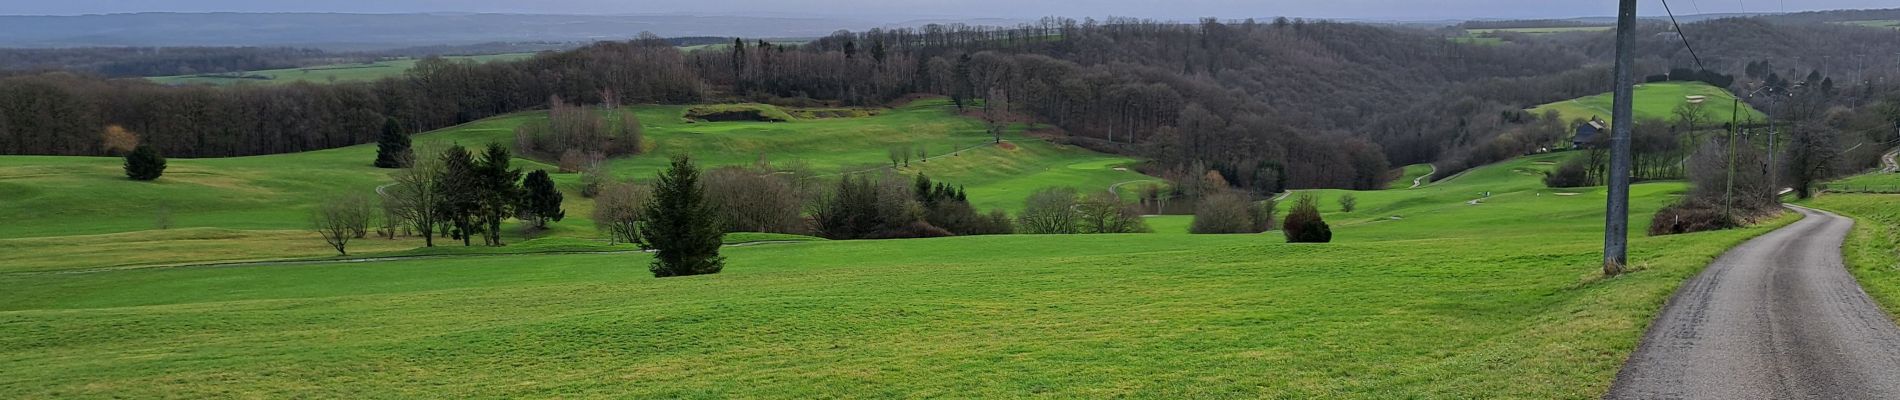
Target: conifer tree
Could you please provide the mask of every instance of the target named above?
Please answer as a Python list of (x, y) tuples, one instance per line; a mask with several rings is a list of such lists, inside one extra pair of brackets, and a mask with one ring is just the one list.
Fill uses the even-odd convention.
[(413, 159), (410, 139), (407, 134), (403, 133), (398, 122), (393, 118), (388, 118), (385, 122), (382, 130), (382, 134), (378, 142), (378, 153), (374, 165), (379, 168), (406, 168), (410, 166)]
[(530, 222), (537, 228), (545, 228), (550, 221), (559, 221), (563, 219), (565, 214), (562, 208), (563, 195), (556, 187), (549, 174), (544, 170), (536, 170), (526, 176), (523, 181), (523, 200), (518, 211), (522, 219)]
[(707, 200), (700, 182), (699, 170), (685, 154), (672, 157), (670, 168), (660, 173), (654, 187), (652, 197), (643, 211), (645, 221), (639, 232), (640, 245), (645, 249), (654, 251), (655, 256), (649, 268), (656, 277), (669, 277), (719, 273), (723, 266), (724, 258), (719, 255), (719, 249), (722, 244), (723, 230), (715, 210)]
[(141, 181), (151, 181), (160, 177), (166, 167), (166, 161), (153, 146), (143, 144), (138, 146), (125, 157), (124, 170), (129, 179)]

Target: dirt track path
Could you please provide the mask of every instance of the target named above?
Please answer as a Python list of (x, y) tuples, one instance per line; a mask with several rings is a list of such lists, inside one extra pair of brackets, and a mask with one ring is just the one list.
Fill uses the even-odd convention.
[(1608, 399), (1900, 399), (1900, 329), (1864, 292), (1842, 265), (1841, 244), (1854, 221), (1834, 214), (1796, 207), (1805, 219), (1745, 243), (1729, 251), (1677, 290), (1615, 380)]
[(1427, 164), (1432, 169), (1428, 173), (1414, 179), (1411, 186), (1407, 189), (1415, 189), (1423, 185), (1425, 181), (1424, 180), (1429, 178), (1436, 174), (1437, 172), (1435, 164)]

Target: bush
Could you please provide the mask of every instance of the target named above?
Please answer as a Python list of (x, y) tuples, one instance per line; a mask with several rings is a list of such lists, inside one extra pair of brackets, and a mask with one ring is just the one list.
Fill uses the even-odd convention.
[(804, 198), (793, 186), (789, 175), (779, 175), (766, 170), (756, 170), (740, 167), (725, 167), (711, 170), (706, 176), (704, 184), (708, 199), (721, 216), (726, 232), (756, 232), (802, 234), (807, 233), (806, 223), (801, 214)]
[(545, 158), (556, 158), (563, 170), (584, 165), (570, 165), (568, 153), (576, 151), (584, 157), (601, 157), (626, 154), (639, 154), (643, 152), (643, 127), (633, 112), (618, 112), (618, 121), (601, 115), (594, 107), (567, 104), (558, 98), (551, 98), (547, 119), (523, 123), (515, 129), (516, 148), (524, 154)]
[(1113, 233), (1143, 233), (1152, 232), (1143, 219), (1138, 205), (1125, 203), (1117, 196), (1107, 191), (1098, 191), (1083, 197), (1076, 207), (1079, 213), (1081, 223), (1078, 229), (1080, 233), (1100, 234)]
[(1567, 188), (1597, 186), (1599, 183), (1590, 171), (1591, 166), (1587, 157), (1577, 157), (1564, 162), (1552, 171), (1545, 173), (1544, 182), (1548, 188)]
[(1683, 200), (1659, 210), (1653, 217), (1647, 234), (1655, 236), (1728, 229), (1740, 226), (1740, 221), (1729, 217), (1723, 211), (1720, 203), (1703, 201), (1685, 198)]
[(651, 190), (647, 187), (629, 183), (608, 183), (601, 186), (595, 200), (592, 216), (598, 231), (608, 233), (609, 243), (635, 243), (638, 238), (638, 225), (642, 221), (641, 208), (651, 199)]
[(1325, 243), (1330, 242), (1332, 235), (1330, 228), (1321, 216), (1317, 205), (1319, 201), (1317, 196), (1310, 194), (1301, 194), (1284, 221), (1283, 230), (1288, 243)]
[(1189, 228), (1191, 234), (1233, 234), (1262, 232), (1259, 213), (1245, 195), (1234, 191), (1223, 190), (1202, 196), (1195, 208), (1194, 218)]
[(1341, 208), (1342, 212), (1351, 213), (1356, 209), (1357, 201), (1355, 196), (1351, 194), (1344, 194), (1337, 200)]
[(844, 176), (834, 191), (817, 196), (812, 207), (812, 218), (815, 231), (819, 236), (836, 240), (928, 237), (915, 235), (935, 235), (934, 231), (911, 226), (924, 218), (924, 207), (918, 203), (909, 184), (893, 175)]
[(139, 181), (151, 181), (160, 177), (166, 168), (166, 160), (156, 149), (149, 145), (140, 145), (125, 156), (124, 170), (128, 178)]

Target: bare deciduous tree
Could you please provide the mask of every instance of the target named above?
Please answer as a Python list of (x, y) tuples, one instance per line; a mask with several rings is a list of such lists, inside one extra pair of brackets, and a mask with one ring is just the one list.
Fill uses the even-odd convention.
[(1074, 188), (1056, 187), (1042, 189), (1032, 194), (1026, 201), (1024, 210), (1020, 213), (1017, 228), (1021, 233), (1036, 234), (1069, 234), (1078, 233), (1078, 221), (1080, 217), (1077, 207), (1077, 192)]
[(642, 209), (651, 197), (651, 189), (645, 186), (629, 183), (607, 183), (602, 185), (598, 194), (594, 199), (595, 203), (592, 216), (598, 230), (607, 234), (611, 243), (636, 243), (642, 215)]
[(349, 193), (336, 196), (322, 202), (313, 213), (313, 228), (322, 238), (342, 255), (347, 255), (346, 247), (351, 240), (364, 237), (373, 214), (371, 202), (366, 195), (359, 193)]

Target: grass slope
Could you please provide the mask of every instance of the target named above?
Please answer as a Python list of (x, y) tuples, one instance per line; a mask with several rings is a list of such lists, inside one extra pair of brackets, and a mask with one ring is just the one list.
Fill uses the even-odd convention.
[[(91, 268), (158, 262), (131, 252), (100, 253), (88, 258), (67, 257), (68, 248), (56, 236), (123, 234), (110, 241), (190, 237), (156, 230), (162, 215), (177, 229), (209, 228), (217, 240), (174, 240), (164, 245), (185, 262), (325, 255), (320, 241), (306, 229), (310, 207), (335, 192), (369, 192), (389, 181), (388, 170), (373, 168), (374, 144), (293, 154), (213, 159), (171, 159), (165, 176), (152, 183), (125, 180), (119, 158), (14, 156), (0, 157), (0, 221), (0, 247), (16, 251), (6, 269)], [(1038, 187), (1063, 185), (1085, 190), (1105, 190), (1114, 183), (1153, 179), (1118, 167), (1136, 160), (1047, 143), (1014, 132), (1006, 136), (1010, 146), (997, 147), (978, 121), (956, 116), (946, 100), (926, 100), (867, 117), (800, 120), (778, 123), (752, 122), (688, 123), (680, 117), (684, 106), (643, 106), (632, 108), (643, 119), (651, 154), (613, 160), (609, 167), (620, 176), (649, 182), (663, 166), (669, 153), (689, 152), (706, 166), (751, 165), (763, 157), (777, 164), (800, 162), (822, 173), (888, 170), (890, 147), (923, 145), (939, 158), (897, 169), (904, 173), (926, 172), (934, 178), (967, 187), (976, 207), (1018, 210), (1029, 193)], [(513, 144), (513, 128), (545, 114), (520, 113), (413, 136), (418, 148), (439, 148), (455, 143), (477, 148), (492, 142)], [(593, 238), (590, 201), (578, 195), (578, 175), (555, 174), (556, 183), (565, 189), (567, 218), (539, 236)], [(378, 252), (421, 246), (420, 240), (358, 241), (365, 251)], [(516, 159), (517, 166), (530, 170), (555, 167), (525, 159)], [(508, 228), (509, 242), (527, 240)], [(954, 155), (945, 155), (953, 149), (968, 149)]]
[[(302, 81), (316, 83), (367, 81), (402, 75), (417, 63), (418, 59), (396, 59), (363, 63), (336, 64), (296, 68), (248, 71), (227, 73), (150, 77), (146, 79), (159, 83), (175, 85), (194, 84), (229, 85), (243, 83), (266, 84), (280, 84)], [(511, 53), (507, 54), (468, 56), (447, 56), (442, 58), (452, 61), (463, 61), (480, 63), (526, 59), (532, 57), (535, 53)]]
[[(1401, 168), (1399, 176), (1388, 184), (1387, 189), (1406, 189), (1411, 188), (1415, 180), (1433, 172), (1433, 167), (1429, 164), (1414, 164), (1405, 166)], [(1420, 183), (1429, 183), (1432, 179), (1427, 178)]]
[[(1658, 82), (1639, 85), (1635, 90), (1634, 114), (1639, 120), (1648, 119), (1675, 120), (1674, 111), (1677, 106), (1684, 103), (1686, 96), (1696, 95), (1707, 96), (1702, 113), (1709, 121), (1706, 125), (1719, 126), (1731, 120), (1734, 96), (1725, 90), (1699, 82)], [(1581, 98), (1547, 104), (1532, 108), (1530, 112), (1540, 115), (1547, 111), (1554, 110), (1560, 113), (1565, 121), (1584, 120), (1596, 117), (1610, 122), (1614, 96), (1610, 92)], [(1739, 116), (1742, 121), (1765, 121), (1766, 115), (1743, 103)]]
[[(1768, 228), (1633, 239), (1632, 261), (1643, 270), (1613, 279), (1596, 279), (1602, 193), (1544, 190), (1533, 175), (1562, 158), (1560, 153), (1489, 166), (1418, 190), (1360, 192), (1362, 211), (1349, 214), (1328, 210), (1339, 242), (1322, 245), (1285, 244), (1275, 235), (1187, 235), (1001, 236), (889, 241), (812, 242), (728, 248), (729, 267), (717, 276), (650, 279), (644, 253), (498, 256), (365, 263), (0, 274), (0, 349), (0, 397), (928, 397), (1596, 398), (1602, 394), (1666, 296), (1719, 252)], [(1683, 189), (1679, 182), (1636, 185), (1633, 220), (1641, 221)], [(1184, 217), (1157, 217), (1157, 231), (1185, 229)], [(1465, 203), (1483, 190), (1495, 195), (1479, 205)]]

